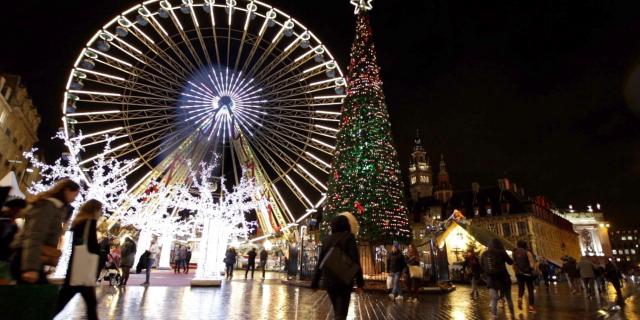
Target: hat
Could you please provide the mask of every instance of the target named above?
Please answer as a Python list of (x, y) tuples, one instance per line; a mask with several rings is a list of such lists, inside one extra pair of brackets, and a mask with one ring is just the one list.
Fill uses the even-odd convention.
[(359, 224), (355, 216), (350, 212), (343, 212), (338, 215), (340, 216), (344, 216), (348, 220), (350, 228), (351, 233), (355, 236), (357, 236), (359, 232)]

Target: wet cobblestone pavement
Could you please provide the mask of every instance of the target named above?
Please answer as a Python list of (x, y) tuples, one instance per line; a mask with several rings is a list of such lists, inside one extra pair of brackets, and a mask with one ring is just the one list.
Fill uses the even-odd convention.
[[(193, 288), (182, 286), (130, 286), (119, 288), (104, 286), (98, 288), (99, 310), (100, 319), (299, 319), (303, 320), (320, 319), (332, 319), (330, 302), (325, 292), (292, 286), (282, 285), (278, 279), (254, 280), (235, 279), (231, 281), (225, 281), (221, 288)], [(469, 286), (459, 285), (453, 293), (438, 295), (421, 295), (419, 303), (393, 302), (384, 294), (365, 293), (360, 296), (353, 294), (348, 319), (490, 319), (488, 308), (488, 291), (482, 290), (479, 298), (471, 300)], [(606, 313), (611, 297), (589, 300), (580, 295), (570, 295), (565, 285), (557, 285), (548, 292), (544, 288), (536, 290), (536, 301), (538, 312), (534, 314), (518, 311), (516, 319), (640, 319), (640, 300), (634, 287), (628, 287), (624, 293), (629, 296), (622, 310)], [(77, 296), (56, 319), (83, 319), (84, 302)], [(176, 284), (188, 282), (189, 277), (176, 276)], [(514, 300), (518, 289), (514, 285), (513, 290)], [(500, 319), (506, 319), (502, 308)], [(130, 283), (139, 283), (133, 277)]]

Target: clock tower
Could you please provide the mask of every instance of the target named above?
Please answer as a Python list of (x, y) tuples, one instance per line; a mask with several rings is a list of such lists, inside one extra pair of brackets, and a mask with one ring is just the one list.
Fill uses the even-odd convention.
[(419, 135), (418, 134), (414, 141), (414, 145), (409, 168), (409, 173), (410, 191), (412, 200), (416, 201), (421, 198), (432, 196), (433, 192), (432, 172), (429, 159), (422, 145)]

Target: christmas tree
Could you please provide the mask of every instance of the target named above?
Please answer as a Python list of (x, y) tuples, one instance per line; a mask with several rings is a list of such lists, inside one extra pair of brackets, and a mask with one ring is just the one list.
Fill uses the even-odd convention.
[(336, 215), (345, 211), (353, 212), (360, 224), (359, 238), (370, 243), (389, 243), (396, 241), (406, 243), (411, 237), (397, 153), (393, 144), (388, 113), (382, 88), (382, 83), (376, 57), (368, 11), (371, 7), (370, 1), (351, 1), (356, 7), (356, 36), (352, 46), (348, 76), (348, 91), (343, 105), (341, 126), (337, 136), (337, 142), (329, 181), (327, 199), (324, 209), (324, 220), (328, 221)]

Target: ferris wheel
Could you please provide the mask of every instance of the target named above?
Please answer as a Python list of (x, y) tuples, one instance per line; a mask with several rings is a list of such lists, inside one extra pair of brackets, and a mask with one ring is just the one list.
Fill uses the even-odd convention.
[(82, 50), (74, 64), (66, 85), (63, 104), (64, 131), (67, 139), (82, 138), (84, 149), (79, 165), (87, 164), (104, 150), (104, 144), (111, 143), (110, 156), (120, 159), (137, 159), (139, 165), (128, 174), (132, 192), (142, 192), (152, 182), (185, 183), (189, 178), (189, 164), (210, 161), (215, 157), (221, 162), (218, 176), (237, 182), (242, 167), (262, 185), (263, 192), (256, 196), (268, 200), (258, 215), (264, 233), (277, 232), (280, 228), (295, 223), (321, 205), (327, 188), (325, 184), (339, 126), (341, 105), (346, 92), (346, 83), (341, 70), (331, 53), (315, 35), (297, 20), (276, 8), (258, 1), (214, 0), (151, 0), (134, 6), (115, 17), (98, 30)]

